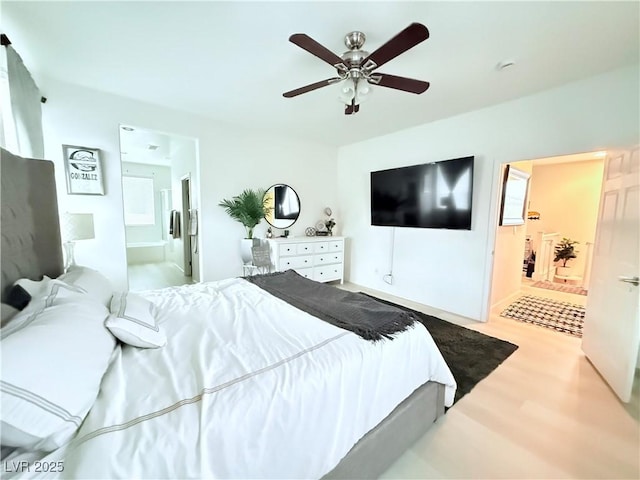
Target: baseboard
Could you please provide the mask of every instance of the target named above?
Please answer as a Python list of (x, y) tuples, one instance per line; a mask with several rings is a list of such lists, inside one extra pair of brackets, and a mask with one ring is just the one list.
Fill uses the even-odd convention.
[(521, 296), (521, 291), (516, 291), (510, 295), (498, 301), (491, 305), (491, 311), (500, 311), (507, 307), (510, 304), (514, 302), (517, 298)]

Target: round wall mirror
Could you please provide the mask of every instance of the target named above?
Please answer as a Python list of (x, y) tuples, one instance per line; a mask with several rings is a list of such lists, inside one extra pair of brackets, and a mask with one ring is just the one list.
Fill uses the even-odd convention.
[(272, 226), (279, 229), (284, 229), (288, 228), (294, 224), (298, 218), (300, 211), (300, 201), (298, 196), (293, 188), (285, 184), (276, 184), (268, 188), (265, 194), (265, 205), (267, 209), (267, 213), (264, 219)]

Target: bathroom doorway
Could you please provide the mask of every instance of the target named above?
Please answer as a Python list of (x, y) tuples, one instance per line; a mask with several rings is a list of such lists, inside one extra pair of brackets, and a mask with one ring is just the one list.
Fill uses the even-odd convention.
[(198, 268), (191, 267), (199, 259), (190, 253), (197, 250), (197, 206), (193, 188), (197, 184), (196, 152), (197, 144), (195, 140), (128, 125), (120, 125), (120, 132), (124, 218), (125, 224), (128, 280), (130, 291), (140, 291), (192, 283), (198, 281)]

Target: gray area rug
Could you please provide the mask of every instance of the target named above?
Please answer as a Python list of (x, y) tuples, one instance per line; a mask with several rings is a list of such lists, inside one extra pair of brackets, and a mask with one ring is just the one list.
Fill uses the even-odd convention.
[(451, 371), (457, 383), (457, 388), (454, 400), (454, 404), (473, 389), (477, 384), (494, 370), (514, 352), (518, 349), (517, 345), (443, 320), (372, 296), (378, 301), (412, 313), (429, 331)]
[(524, 322), (539, 325), (551, 329), (578, 337), (582, 337), (582, 331), (585, 312), (585, 307), (567, 302), (557, 301), (531, 295), (527, 295), (520, 298), (509, 306), (499, 315), (509, 318)]

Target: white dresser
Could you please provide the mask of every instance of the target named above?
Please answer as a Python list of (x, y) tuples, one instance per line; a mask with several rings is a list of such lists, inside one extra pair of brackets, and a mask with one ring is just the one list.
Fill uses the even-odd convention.
[(344, 278), (344, 266), (345, 238), (337, 236), (321, 236), (317, 237), (299, 237), (277, 238), (268, 239), (272, 261), (277, 272), (292, 269), (304, 277), (321, 282), (326, 282), (338, 280), (343, 284)]

